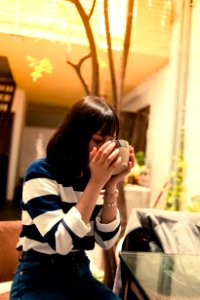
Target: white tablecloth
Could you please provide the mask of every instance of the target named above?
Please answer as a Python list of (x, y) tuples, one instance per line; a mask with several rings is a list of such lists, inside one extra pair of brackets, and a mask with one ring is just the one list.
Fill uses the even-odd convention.
[(137, 185), (127, 184), (124, 188), (126, 204), (127, 214), (127, 221), (130, 217), (130, 214), (132, 209), (135, 208), (148, 208), (150, 205), (150, 188)]

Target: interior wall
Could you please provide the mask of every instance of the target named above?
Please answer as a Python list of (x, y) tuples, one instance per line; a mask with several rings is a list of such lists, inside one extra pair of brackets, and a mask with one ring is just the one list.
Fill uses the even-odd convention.
[(50, 128), (29, 126), (25, 126), (23, 132), (23, 136), (21, 146), (21, 151), (19, 169), (19, 177), (22, 178), (24, 177), (26, 170), (30, 163), (39, 158), (44, 157), (46, 152), (46, 148), (48, 141), (53, 134), (55, 130), (56, 129)]
[(27, 168), (30, 163), (35, 160), (41, 157), (45, 156), (47, 143), (57, 128), (64, 118), (68, 110), (67, 108), (53, 106), (43, 105), (38, 105), (30, 103), (27, 107), (26, 119), (24, 128), (23, 132), (23, 136), (21, 146), (21, 150), (19, 172), (20, 178), (23, 178)]
[(68, 110), (60, 107), (39, 105), (33, 105), (27, 101), (25, 91), (17, 87), (15, 94), (12, 107), (12, 111), (14, 114), (13, 127), (11, 139), (10, 153), (8, 170), (7, 193), (6, 198), (11, 202), (14, 198), (15, 188), (24, 176), (26, 170), (29, 164), (34, 160), (45, 155), (46, 146), (50, 138), (53, 134), (56, 128), (62, 121)]
[(199, 39), (200, 17), (200, 2), (196, 1), (193, 9), (192, 22), (190, 57), (189, 80), (186, 107), (186, 121), (185, 125), (186, 131), (186, 141), (185, 139), (186, 146), (185, 150), (186, 166), (186, 184), (187, 200), (190, 201), (191, 197), (200, 196), (199, 172), (200, 168), (200, 136), (199, 132), (200, 124), (200, 93), (199, 84), (200, 62), (200, 44)]
[[(179, 43), (180, 28), (181, 24), (179, 15), (174, 22), (173, 27), (170, 46), (170, 57), (168, 65), (161, 70), (154, 74), (148, 79), (135, 89), (126, 97), (124, 99), (123, 110), (130, 111), (134, 111), (145, 106), (146, 105), (151, 105), (149, 124), (147, 138), (146, 163), (150, 169), (151, 206), (153, 205), (164, 184), (169, 176), (172, 162), (172, 157), (174, 141), (174, 130), (176, 119), (176, 112), (177, 85), (178, 79), (179, 53), (180, 46)], [(164, 204), (162, 201), (157, 207), (163, 208)]]

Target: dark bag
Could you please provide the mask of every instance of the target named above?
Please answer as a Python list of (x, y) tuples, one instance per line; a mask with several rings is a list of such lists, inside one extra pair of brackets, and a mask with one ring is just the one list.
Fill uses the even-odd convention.
[(124, 241), (122, 246), (122, 250), (124, 251), (128, 251), (147, 252), (163, 252), (163, 250), (161, 244), (154, 231), (148, 228), (144, 227), (139, 227), (129, 232)]
[[(128, 233), (123, 242), (122, 247), (122, 251), (126, 251), (145, 252), (163, 252), (163, 250), (159, 240), (153, 230), (150, 229), (145, 227), (139, 227), (135, 229)], [(127, 270), (123, 264), (121, 262), (122, 291), (121, 298), (123, 299), (125, 287), (127, 283), (128, 278), (128, 274)], [(133, 293), (131, 290), (128, 290), (128, 299), (130, 300), (134, 300), (138, 299)]]

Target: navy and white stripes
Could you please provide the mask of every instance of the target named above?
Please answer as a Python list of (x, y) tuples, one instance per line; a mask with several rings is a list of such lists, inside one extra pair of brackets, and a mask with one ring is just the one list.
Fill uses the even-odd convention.
[(112, 222), (108, 224), (101, 224), (100, 213), (102, 206), (102, 198), (100, 197), (92, 215), (91, 219), (88, 225), (84, 223), (79, 212), (75, 206), (82, 193), (81, 188), (76, 192), (70, 184), (64, 186), (55, 179), (45, 158), (36, 161), (30, 165), (25, 176), (22, 200), (22, 219), (23, 227), (17, 247), (21, 248), (25, 251), (32, 249), (44, 253), (51, 254), (58, 253), (64, 255), (74, 249), (83, 249), (88, 250), (93, 249), (95, 241), (103, 248), (108, 249), (116, 242), (120, 232), (120, 224), (119, 211), (117, 214), (117, 218)]

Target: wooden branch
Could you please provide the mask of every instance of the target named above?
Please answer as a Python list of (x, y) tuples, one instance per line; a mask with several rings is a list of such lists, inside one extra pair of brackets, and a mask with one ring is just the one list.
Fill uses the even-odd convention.
[(108, 57), (109, 63), (110, 75), (112, 87), (112, 91), (113, 105), (118, 116), (119, 114), (117, 102), (117, 87), (115, 71), (113, 59), (112, 44), (110, 30), (109, 18), (108, 11), (108, 0), (104, 0), (104, 12), (105, 26), (107, 43), (108, 51)]
[(118, 91), (117, 95), (118, 99), (117, 100), (119, 109), (120, 111), (123, 93), (124, 81), (125, 77), (125, 73), (127, 65), (129, 51), (131, 38), (132, 24), (132, 18), (133, 12), (134, 0), (129, 0), (128, 3), (127, 15), (126, 24), (126, 28), (124, 42), (123, 51), (122, 55), (121, 66), (119, 76), (118, 87)]
[[(120, 116), (120, 123), (121, 125), (120, 138), (123, 131), (122, 129), (125, 125), (124, 118), (122, 114), (120, 114), (121, 108), (121, 104), (122, 100), (124, 83), (125, 77), (125, 72), (127, 67), (127, 63), (130, 45), (131, 36), (132, 24), (132, 14), (134, 2), (134, 0), (129, 0), (128, 3), (127, 13), (126, 24), (126, 28), (125, 33), (123, 50), (121, 64), (118, 81), (117, 86), (117, 105)], [(122, 229), (121, 234), (123, 235), (126, 225), (127, 222), (126, 205), (124, 187), (124, 183), (123, 181), (119, 183), (119, 187), (118, 187), (120, 194), (119, 208), (122, 221)]]
[(77, 64), (72, 63), (71, 61), (67, 60), (67, 63), (72, 66), (75, 70), (80, 80), (83, 85), (85, 91), (88, 96), (90, 93), (90, 91), (87, 84), (86, 83), (81, 73), (81, 66), (85, 60), (91, 57), (91, 53), (89, 53), (89, 54), (80, 59), (79, 63)]
[(94, 11), (95, 6), (96, 4), (96, 0), (94, 0), (93, 3), (91, 10), (88, 16), (89, 20), (90, 19)]
[(89, 43), (91, 52), (92, 66), (92, 77), (91, 92), (89, 92), (93, 95), (98, 95), (99, 93), (99, 70), (98, 59), (97, 55), (96, 46), (92, 30), (89, 22), (89, 18), (85, 12), (83, 7), (79, 0), (68, 0), (75, 5), (77, 9), (82, 20), (83, 24), (85, 28), (86, 34), (88, 38)]

